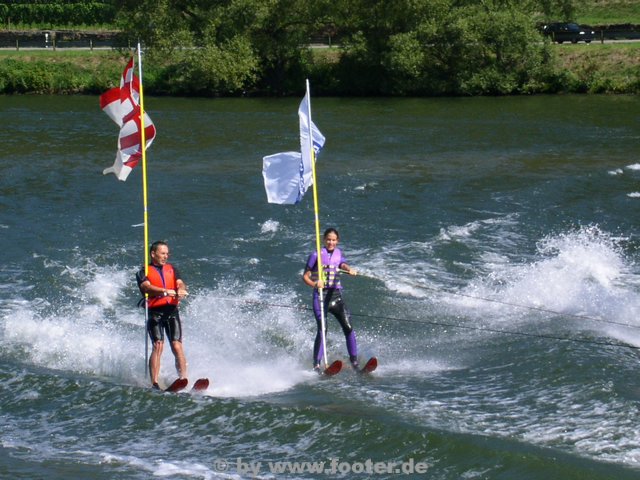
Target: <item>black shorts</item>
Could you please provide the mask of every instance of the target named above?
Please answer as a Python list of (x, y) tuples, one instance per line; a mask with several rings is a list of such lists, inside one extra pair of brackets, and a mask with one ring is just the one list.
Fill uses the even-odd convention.
[(151, 339), (154, 343), (158, 341), (164, 341), (165, 337), (165, 331), (167, 337), (170, 342), (177, 341), (181, 341), (182, 337), (182, 333), (181, 322), (178, 308), (174, 306), (169, 306), (169, 308), (151, 309), (148, 312), (147, 330)]

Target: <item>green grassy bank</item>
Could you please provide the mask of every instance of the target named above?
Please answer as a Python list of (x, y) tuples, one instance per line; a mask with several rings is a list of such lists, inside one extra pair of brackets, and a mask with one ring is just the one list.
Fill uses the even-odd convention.
[[(110, 50), (0, 50), (0, 94), (98, 94), (117, 84), (125, 62), (123, 54)], [(556, 64), (556, 75), (541, 89), (540, 93), (583, 93), (640, 94), (640, 45), (636, 43), (593, 43), (589, 45), (581, 44), (550, 45)], [(166, 94), (166, 84), (171, 81), (169, 68), (149, 62), (145, 64), (145, 88), (148, 94)], [(336, 61), (339, 54), (339, 48), (314, 50), (315, 61), (319, 66)], [(189, 92), (179, 92), (172, 93), (188, 96)]]
[(102, 93), (117, 82), (125, 64), (122, 55), (109, 50), (79, 51), (73, 50), (0, 50), (0, 94), (22, 94), (26, 93), (43, 94), (91, 94)]
[(559, 67), (563, 73), (564, 81), (564, 87), (568, 92), (583, 93), (627, 93), (636, 94), (640, 93), (640, 43), (596, 43), (589, 45), (582, 44), (574, 45), (561, 45), (553, 46), (557, 54)]
[(575, 3), (576, 7), (576, 16), (575, 20), (582, 24), (593, 25), (640, 24), (640, 3), (636, 0), (583, 0)]

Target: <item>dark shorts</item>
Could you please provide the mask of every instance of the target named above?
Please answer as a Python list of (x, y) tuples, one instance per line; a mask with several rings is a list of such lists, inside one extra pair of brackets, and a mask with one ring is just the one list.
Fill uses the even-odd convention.
[(181, 341), (182, 335), (181, 321), (178, 308), (171, 306), (169, 308), (157, 309), (150, 309), (148, 312), (147, 330), (151, 339), (154, 343), (158, 341), (164, 341), (165, 337), (165, 331), (167, 337), (170, 342), (177, 341)]

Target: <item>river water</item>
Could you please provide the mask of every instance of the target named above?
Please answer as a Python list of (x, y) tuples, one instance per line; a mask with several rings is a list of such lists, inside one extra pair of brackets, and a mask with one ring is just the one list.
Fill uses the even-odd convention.
[[(99, 109), (97, 97), (0, 97), (0, 251), (0, 477), (25, 479), (270, 478), (621, 479), (640, 477), (639, 381), (640, 317), (640, 227), (640, 98), (625, 96), (582, 96), (434, 99), (312, 99), (313, 119), (328, 140), (317, 162), (321, 228), (337, 227), (348, 262), (362, 275), (342, 279), (362, 358), (377, 356), (381, 366), (366, 378), (347, 371), (321, 381), (310, 369), (315, 325), (310, 309), (311, 291), (299, 279), (308, 254), (316, 247), (311, 192), (297, 206), (268, 205), (262, 182), (262, 156), (298, 148), (297, 99), (145, 99), (159, 133), (148, 153), (150, 239), (166, 239), (191, 291), (181, 308), (190, 378), (208, 376), (212, 383), (204, 395), (152, 392), (144, 373), (145, 337), (134, 274), (144, 259), (141, 167), (125, 183), (100, 173), (115, 157), (117, 128)], [(337, 321), (329, 317), (329, 359), (343, 359), (347, 353)], [(175, 377), (171, 353), (165, 348), (161, 376), (165, 385)]]

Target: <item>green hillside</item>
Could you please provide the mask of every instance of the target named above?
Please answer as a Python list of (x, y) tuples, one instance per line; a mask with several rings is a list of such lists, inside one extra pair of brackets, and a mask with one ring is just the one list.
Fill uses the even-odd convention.
[(576, 16), (575, 20), (580, 23), (584, 24), (593, 25), (636, 24), (640, 24), (640, 0), (584, 0), (582, 1), (574, 1)]

